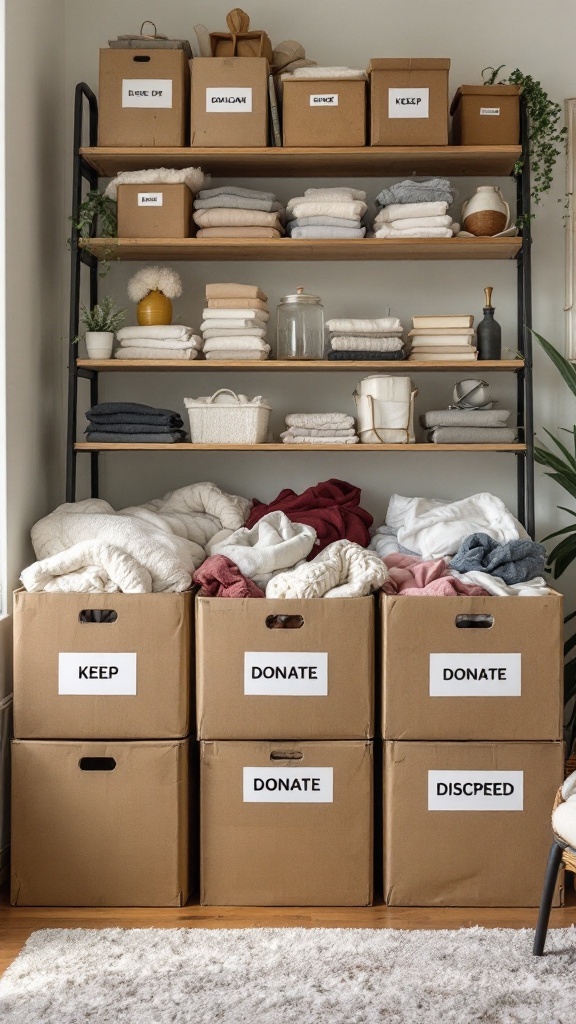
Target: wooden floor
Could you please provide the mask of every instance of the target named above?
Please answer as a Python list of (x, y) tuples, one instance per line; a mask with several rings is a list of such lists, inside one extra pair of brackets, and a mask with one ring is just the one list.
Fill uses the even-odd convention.
[[(169, 928), (178, 927), (201, 928), (292, 927), (433, 929), (469, 927), (475, 925), (489, 927), (534, 928), (537, 914), (536, 909), (390, 908), (381, 905), (368, 908), (241, 908), (188, 906), (180, 909), (118, 908), (15, 908), (9, 906), (7, 892), (0, 899), (0, 975), (17, 955), (32, 932), (45, 928), (100, 928), (111, 927), (134, 928)], [(569, 905), (551, 912), (551, 927), (568, 927), (576, 923), (576, 902), (570, 885)]]

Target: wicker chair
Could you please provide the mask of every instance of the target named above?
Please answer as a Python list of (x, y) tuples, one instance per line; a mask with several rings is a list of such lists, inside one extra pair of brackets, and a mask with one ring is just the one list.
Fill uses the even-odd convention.
[[(538, 956), (543, 956), (548, 927), (551, 907), (559, 869), (561, 865), (576, 874), (576, 849), (572, 846), (555, 830), (554, 813), (569, 797), (576, 794), (576, 772), (573, 772), (559, 789), (556, 795), (553, 808), (553, 833), (554, 837), (548, 860), (533, 947), (533, 955)], [(574, 808), (574, 814), (576, 818), (576, 802)]]

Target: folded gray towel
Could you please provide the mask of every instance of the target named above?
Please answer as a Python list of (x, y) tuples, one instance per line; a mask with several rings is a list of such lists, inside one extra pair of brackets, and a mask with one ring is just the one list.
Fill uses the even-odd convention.
[(148, 424), (152, 427), (163, 425), (180, 428), (183, 423), (180, 414), (172, 410), (152, 407), (138, 403), (122, 402), (103, 402), (94, 406), (86, 412), (86, 418), (95, 425), (104, 424)]
[(444, 409), (428, 411), (421, 416), (420, 421), (422, 426), (426, 428), (443, 427), (503, 427), (511, 416), (509, 410), (494, 409), (486, 410), (482, 409), (476, 410)]
[(355, 218), (334, 217), (325, 215), (323, 216), (315, 216), (295, 218), (289, 221), (286, 229), (290, 229), (294, 227), (327, 226), (356, 228), (361, 226), (359, 219)]
[(282, 205), (274, 200), (254, 198), (250, 198), (228, 194), (223, 194), (207, 199), (197, 199), (194, 204), (195, 209), (227, 208), (248, 209), (270, 212), (282, 210)]
[(86, 438), (88, 442), (103, 443), (146, 443), (169, 444), (178, 443), (184, 441), (186, 437), (185, 431), (175, 431), (168, 433), (159, 433), (155, 432), (145, 433), (111, 433), (95, 430), (88, 433)]
[(388, 352), (378, 351), (352, 350), (335, 350), (329, 352), (327, 358), (332, 361), (367, 361), (371, 360), (378, 361), (385, 361), (406, 360), (406, 350), (402, 349), (401, 350)]
[(128, 423), (108, 422), (103, 421), (97, 422), (93, 422), (83, 431), (87, 434), (95, 430), (100, 433), (123, 434), (148, 434), (152, 432), (158, 434), (168, 434), (179, 431), (183, 426), (183, 421), (179, 418), (179, 423), (175, 423), (171, 425), (153, 422), (141, 423), (136, 423), (132, 422)]
[(293, 228), (288, 232), (292, 238), (308, 239), (318, 239), (327, 238), (329, 239), (362, 238), (366, 235), (366, 227), (349, 228), (325, 226), (316, 226), (314, 227), (297, 227)]
[(376, 203), (382, 207), (398, 203), (437, 202), (447, 202), (451, 204), (454, 198), (454, 190), (449, 180), (445, 178), (433, 178), (425, 181), (410, 179), (402, 181), (382, 190), (376, 198)]
[(500, 578), (508, 585), (523, 583), (543, 574), (546, 563), (546, 551), (543, 545), (527, 539), (510, 541), (501, 545), (486, 533), (475, 533), (466, 537), (450, 564), (451, 568), (463, 573), (474, 571), (485, 572)]
[(501, 444), (513, 443), (515, 436), (514, 431), (508, 428), (500, 427), (478, 427), (438, 426), (429, 431), (428, 440), (433, 443), (460, 444)]
[(252, 199), (275, 201), (276, 197), (274, 193), (240, 187), (236, 186), (227, 185), (208, 189), (203, 189), (198, 192), (198, 198), (203, 200), (212, 198), (218, 196), (232, 195)]

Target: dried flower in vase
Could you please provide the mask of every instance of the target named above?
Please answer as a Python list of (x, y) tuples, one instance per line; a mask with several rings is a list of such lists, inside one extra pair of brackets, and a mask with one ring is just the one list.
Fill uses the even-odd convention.
[(172, 321), (172, 299), (177, 298), (182, 294), (182, 283), (179, 274), (168, 267), (146, 267), (139, 271), (129, 280), (127, 289), (129, 298), (137, 304), (137, 319), (140, 326), (149, 325), (169, 325)]

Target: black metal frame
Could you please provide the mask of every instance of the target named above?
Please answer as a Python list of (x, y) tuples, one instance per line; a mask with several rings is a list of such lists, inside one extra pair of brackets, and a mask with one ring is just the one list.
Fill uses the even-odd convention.
[[(79, 236), (76, 226), (85, 182), (91, 190), (98, 187), (98, 175), (80, 154), (85, 128), (84, 117), (86, 101), (89, 109), (89, 146), (96, 146), (98, 113), (96, 96), (84, 82), (76, 86), (74, 114), (74, 146), (71, 254), (70, 323), (66, 483), (66, 501), (76, 500), (76, 438), (79, 377), (90, 380), (90, 405), (98, 401), (98, 371), (77, 367), (77, 349), (74, 339), (78, 336), (81, 277), (82, 266), (89, 268), (90, 306), (98, 302), (98, 260), (78, 246)], [(534, 452), (533, 421), (531, 260), (530, 193), (530, 170), (527, 109), (521, 100), (522, 173), (517, 177), (517, 216), (522, 222), (522, 245), (517, 258), (517, 295), (518, 351), (524, 360), (524, 365), (517, 373), (517, 425), (519, 441), (526, 443), (526, 452), (517, 453), (517, 516), (533, 538), (535, 529), (534, 514)], [(90, 451), (91, 479), (91, 496), (98, 497), (99, 483), (98, 451)], [(94, 223), (91, 234), (97, 230)]]

